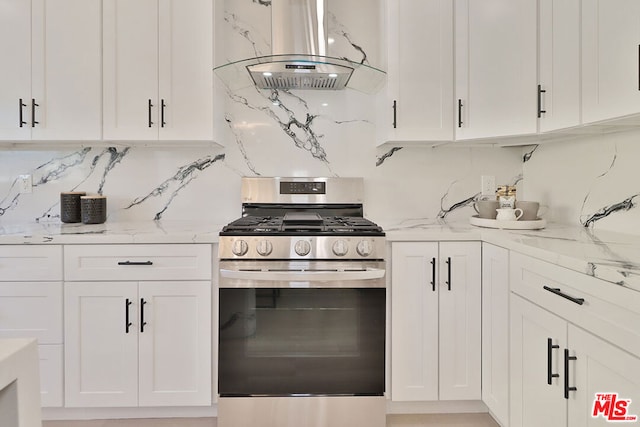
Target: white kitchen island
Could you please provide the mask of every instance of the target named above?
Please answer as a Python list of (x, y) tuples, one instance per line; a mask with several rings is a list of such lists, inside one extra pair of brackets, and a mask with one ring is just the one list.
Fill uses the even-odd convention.
[(36, 340), (28, 338), (19, 338), (15, 339), (0, 339), (0, 425), (4, 427), (41, 427), (40, 391), (38, 349)]

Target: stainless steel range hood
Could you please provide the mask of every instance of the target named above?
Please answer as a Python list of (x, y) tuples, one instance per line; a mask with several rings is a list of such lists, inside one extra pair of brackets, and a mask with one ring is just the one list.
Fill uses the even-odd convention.
[(272, 55), (250, 58), (214, 68), (216, 73), (230, 89), (235, 90), (254, 85), (261, 89), (293, 89), (338, 90), (348, 87), (366, 93), (374, 93), (380, 89), (387, 77), (384, 72), (368, 65), (351, 61), (345, 58), (327, 57), (328, 38), (327, 0), (271, 0), (272, 31)]

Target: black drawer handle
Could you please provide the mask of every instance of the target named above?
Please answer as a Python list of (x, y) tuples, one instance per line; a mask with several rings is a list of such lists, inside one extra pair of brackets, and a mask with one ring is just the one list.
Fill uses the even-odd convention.
[(25, 107), (28, 105), (24, 104), (22, 97), (19, 100), (19, 125), (21, 128), (28, 123), (25, 121), (24, 120), (23, 111), (23, 107)]
[(574, 356), (569, 356), (569, 350), (564, 348), (564, 369), (565, 373), (564, 378), (564, 398), (569, 400), (569, 392), (578, 390), (576, 387), (570, 387), (569, 384), (570, 380), (569, 379), (569, 361), (574, 361), (578, 358)]
[(448, 291), (451, 291), (451, 280), (452, 282), (451, 275), (451, 257), (448, 257), (446, 263), (447, 265), (448, 275), (446, 283), (448, 287)]
[(436, 258), (432, 258), (431, 263), (430, 261), (432, 268), (432, 279), (430, 283), (431, 283), (432, 287), (432, 291), (436, 292)]
[(463, 124), (462, 115), (463, 104), (462, 99), (458, 99), (458, 128), (462, 128)]
[(563, 293), (560, 288), (552, 288), (548, 286), (543, 286), (544, 289), (557, 295), (567, 299), (579, 305), (583, 305), (586, 299), (582, 298), (575, 298)]
[(142, 333), (144, 332), (144, 328), (147, 324), (144, 319), (144, 306), (148, 303), (143, 299), (145, 298), (141, 298), (140, 313), (140, 332)]
[(129, 332), (129, 328), (133, 325), (130, 321), (130, 317), (129, 306), (133, 303), (127, 298), (125, 302), (125, 333), (128, 334)]
[(547, 371), (547, 381), (548, 385), (552, 385), (552, 379), (560, 376), (559, 373), (552, 373), (552, 359), (553, 361), (552, 353), (553, 349), (559, 349), (559, 345), (552, 345), (552, 338), (548, 338), (547, 345), (547, 364), (548, 362)]
[(397, 127), (397, 101), (395, 100), (394, 99), (392, 108), (393, 110), (393, 128), (396, 129)]
[(166, 104), (164, 99), (161, 99), (161, 117), (160, 124), (163, 129), (166, 125), (165, 116), (165, 112)]
[(544, 115), (547, 111), (542, 109), (542, 94), (547, 92), (543, 89), (541, 85), (538, 85), (537, 93), (538, 91), (537, 100), (537, 106), (538, 112), (537, 117), (541, 119), (543, 113)]
[(154, 123), (153, 124), (152, 117), (152, 106), (153, 108), (152, 100), (150, 99), (148, 99), (148, 127), (151, 128)]
[(39, 107), (40, 105), (36, 103), (35, 99), (32, 99), (31, 112), (31, 125), (32, 129), (37, 124), (40, 122), (35, 120), (36, 108), (34, 107)]
[(118, 262), (118, 264), (119, 265), (127, 266), (140, 265), (148, 266), (153, 265), (153, 262), (151, 261), (134, 262), (130, 261), (122, 261)]

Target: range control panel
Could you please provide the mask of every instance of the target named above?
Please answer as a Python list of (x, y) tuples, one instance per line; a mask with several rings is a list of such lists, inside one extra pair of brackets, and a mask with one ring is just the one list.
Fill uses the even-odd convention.
[(326, 194), (326, 182), (301, 182), (281, 181), (280, 184), (280, 194)]

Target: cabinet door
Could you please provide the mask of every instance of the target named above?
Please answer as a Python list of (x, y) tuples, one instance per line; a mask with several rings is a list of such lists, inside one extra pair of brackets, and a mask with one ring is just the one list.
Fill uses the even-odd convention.
[(59, 344), (63, 343), (62, 322), (62, 282), (0, 282), (0, 338), (20, 338), (33, 337), (37, 338), (39, 344)]
[(389, 0), (387, 4), (389, 39), (388, 49), (389, 63), (388, 75), (389, 93), (387, 106), (395, 105), (394, 110), (395, 122), (391, 116), (392, 109), (385, 109), (385, 116), (382, 120), (387, 130), (387, 140), (404, 141), (450, 141), (453, 137), (453, 2), (446, 0)]
[(537, 0), (485, 0), (481, 1), (457, 0), (455, 4), (456, 98), (462, 105), (456, 123), (456, 139), (478, 138), (537, 133), (536, 97), (537, 77)]
[(640, 3), (636, 0), (582, 0), (582, 108), (583, 122), (587, 123), (640, 112), (639, 62), (640, 32)]
[[(124, 140), (131, 139), (153, 140), (158, 138), (158, 113), (160, 106), (158, 95), (158, 0), (103, 0), (103, 47), (104, 139)], [(184, 50), (189, 50), (190, 46), (184, 46)]]
[[(65, 302), (65, 398), (67, 407), (109, 407), (138, 406), (138, 320), (137, 282), (68, 282), (64, 284)], [(127, 326), (127, 317), (132, 325)]]
[(441, 242), (439, 253), (440, 265), (439, 285), (439, 400), (479, 400), (481, 395), (481, 242)]
[(539, 94), (539, 130), (543, 132), (580, 125), (580, 0), (539, 0), (539, 78), (540, 90), (545, 92)]
[(568, 401), (569, 419), (568, 426), (573, 427), (586, 427), (612, 425), (605, 414), (600, 412), (596, 418), (592, 417), (596, 394), (607, 394), (616, 393), (618, 401), (625, 399), (631, 399), (631, 404), (627, 407), (628, 411), (626, 415), (640, 417), (640, 359), (577, 327), (569, 324), (569, 346), (571, 355), (578, 358), (574, 361), (570, 361), (569, 370), (569, 386), (577, 388), (570, 392)]
[[(31, 133), (29, 108), (31, 104), (31, 2), (24, 0), (0, 0), (0, 55), (3, 59), (0, 68), (0, 139), (17, 140), (30, 138)], [(20, 115), (21, 110), (24, 122), (21, 128)], [(19, 102), (21, 98), (24, 105)]]
[(509, 395), (509, 250), (489, 244), (483, 242), (482, 247), (482, 399), (496, 419), (503, 425), (508, 425)]
[(395, 401), (422, 401), (438, 399), (438, 293), (443, 291), (437, 284), (436, 266), (438, 254), (438, 244), (426, 242), (393, 242), (392, 247), (391, 333), (391, 389), (391, 398)]
[(511, 389), (510, 410), (510, 427), (565, 426), (567, 417), (567, 407), (563, 391), (563, 352), (567, 345), (567, 325), (566, 321), (519, 297), (512, 294), (510, 298), (511, 322), (510, 363)]
[(159, 0), (159, 98), (160, 117), (158, 117), (159, 140), (213, 140), (213, 2), (209, 0)]
[(32, 76), (33, 97), (38, 106), (33, 110), (35, 123), (32, 132), (32, 139), (83, 140), (96, 140), (101, 138), (102, 113), (101, 108), (102, 85), (101, 74), (101, 63), (102, 35), (101, 29), (102, 11), (100, 0), (33, 0), (33, 35)]
[(142, 315), (146, 324), (140, 328), (139, 343), (140, 406), (152, 406), (211, 405), (211, 282), (141, 282), (139, 287)]

